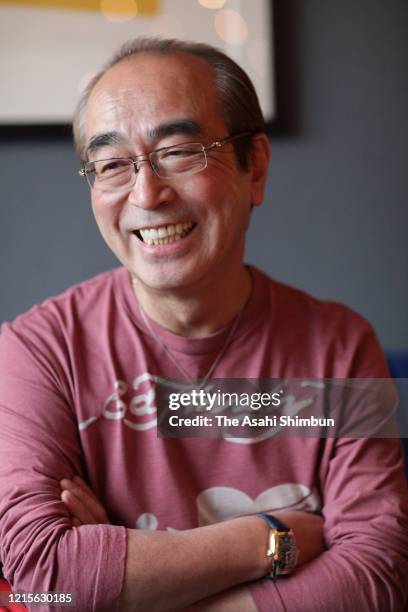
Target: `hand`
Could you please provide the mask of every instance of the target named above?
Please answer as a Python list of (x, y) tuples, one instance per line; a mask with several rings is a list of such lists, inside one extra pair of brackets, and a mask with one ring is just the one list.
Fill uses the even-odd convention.
[(89, 486), (78, 476), (74, 476), (73, 479), (64, 479), (59, 482), (62, 490), (61, 495), (61, 499), (68, 509), (72, 517), (72, 526), (78, 526), (88, 524), (109, 524), (109, 520), (106, 511)]

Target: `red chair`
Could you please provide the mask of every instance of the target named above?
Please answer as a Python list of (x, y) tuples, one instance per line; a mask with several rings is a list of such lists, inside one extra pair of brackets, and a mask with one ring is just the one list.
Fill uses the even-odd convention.
[(1, 605), (2, 602), (5, 601), (5, 595), (12, 592), (10, 586), (6, 580), (0, 577), (0, 612), (22, 612), (27, 611), (27, 608), (19, 604), (5, 605)]

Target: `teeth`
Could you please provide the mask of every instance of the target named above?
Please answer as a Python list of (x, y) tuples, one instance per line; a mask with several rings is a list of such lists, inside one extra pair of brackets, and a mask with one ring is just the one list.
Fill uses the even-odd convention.
[(181, 239), (188, 233), (193, 226), (193, 222), (189, 222), (187, 223), (181, 223), (173, 224), (156, 228), (146, 228), (139, 230), (144, 242), (149, 245), (167, 244)]

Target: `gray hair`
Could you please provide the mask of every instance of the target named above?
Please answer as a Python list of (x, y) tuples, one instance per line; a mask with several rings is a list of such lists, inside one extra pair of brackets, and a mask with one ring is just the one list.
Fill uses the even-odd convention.
[[(146, 53), (170, 54), (175, 53), (188, 53), (206, 60), (213, 70), (215, 86), (222, 113), (230, 134), (248, 131), (252, 133), (265, 131), (265, 125), (257, 94), (251, 80), (243, 69), (223, 52), (216, 48), (206, 44), (174, 39), (146, 38), (136, 38), (125, 43), (91, 80), (83, 91), (74, 113), (73, 122), (73, 131), (76, 150), (81, 160), (86, 161), (86, 146), (84, 130), (84, 117), (87, 103), (92, 90), (107, 70), (123, 60), (137, 54)], [(243, 170), (248, 170), (248, 158), (251, 146), (251, 139), (244, 138), (236, 140), (233, 144), (238, 161)]]

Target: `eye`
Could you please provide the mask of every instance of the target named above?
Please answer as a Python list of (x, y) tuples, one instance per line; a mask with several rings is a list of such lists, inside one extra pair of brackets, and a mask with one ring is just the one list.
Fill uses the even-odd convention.
[(159, 152), (159, 157), (160, 161), (165, 162), (180, 161), (184, 159), (189, 159), (198, 154), (202, 153), (202, 146), (198, 143), (187, 143), (185, 144), (179, 145), (172, 147), (166, 148)]
[(196, 151), (190, 149), (192, 148), (184, 148), (180, 147), (180, 148), (171, 149), (166, 151), (162, 153), (162, 159), (167, 159), (171, 158), (184, 157), (194, 154)]
[(129, 167), (130, 163), (129, 160), (121, 159), (116, 159), (114, 160), (109, 160), (101, 162), (95, 162), (95, 172), (98, 174), (105, 174)]

